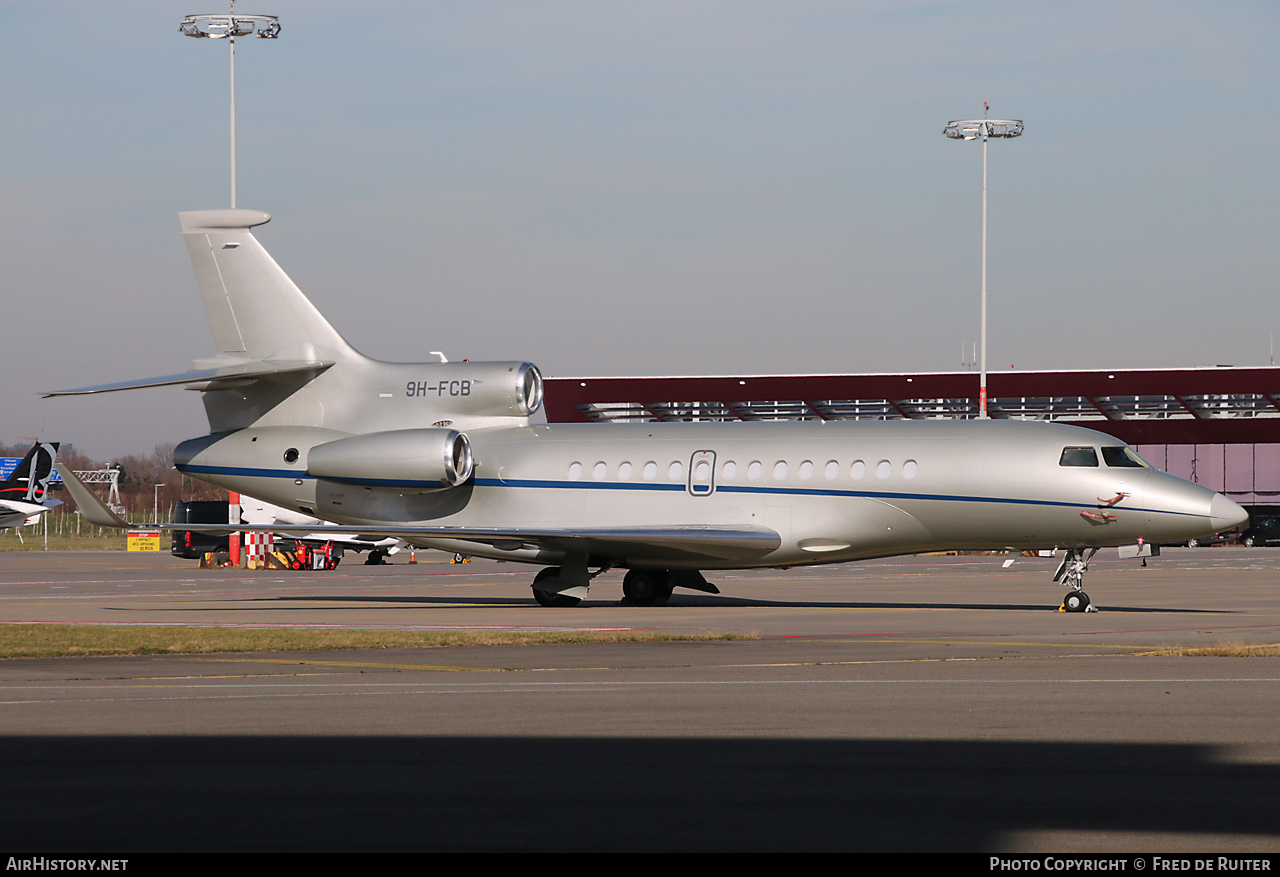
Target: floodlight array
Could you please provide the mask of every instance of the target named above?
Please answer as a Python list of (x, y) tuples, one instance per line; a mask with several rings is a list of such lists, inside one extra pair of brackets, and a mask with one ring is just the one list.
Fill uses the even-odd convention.
[(232, 37), (246, 37), (251, 35), (261, 39), (276, 39), (282, 29), (277, 16), (245, 14), (193, 14), (185, 17), (180, 23), (180, 32), (189, 37), (217, 39)]

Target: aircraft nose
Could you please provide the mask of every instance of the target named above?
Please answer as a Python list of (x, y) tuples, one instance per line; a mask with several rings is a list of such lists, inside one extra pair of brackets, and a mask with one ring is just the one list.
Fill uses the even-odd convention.
[(1247, 522), (1249, 515), (1240, 505), (1220, 494), (1215, 494), (1211, 500), (1210, 509), (1211, 524), (1215, 532), (1231, 529)]

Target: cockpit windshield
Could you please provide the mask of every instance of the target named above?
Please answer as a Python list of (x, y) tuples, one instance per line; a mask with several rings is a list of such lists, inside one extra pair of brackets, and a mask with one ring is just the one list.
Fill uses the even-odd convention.
[(1151, 468), (1149, 464), (1128, 446), (1103, 446), (1101, 450), (1106, 465), (1110, 467), (1131, 468)]

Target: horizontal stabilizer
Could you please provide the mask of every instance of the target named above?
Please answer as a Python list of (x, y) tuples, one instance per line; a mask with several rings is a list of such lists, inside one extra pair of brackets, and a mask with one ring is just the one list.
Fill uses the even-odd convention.
[(193, 370), (185, 372), (56, 391), (44, 391), (40, 394), (45, 398), (75, 395), (84, 395), (152, 387), (179, 385), (202, 385), (212, 383), (246, 382), (276, 376), (302, 372), (318, 373), (333, 365), (333, 361), (305, 360), (262, 360), (214, 368)]

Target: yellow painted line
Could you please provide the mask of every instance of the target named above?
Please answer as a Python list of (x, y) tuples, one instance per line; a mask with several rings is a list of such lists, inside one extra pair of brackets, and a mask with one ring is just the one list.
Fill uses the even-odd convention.
[(362, 662), (319, 661), (313, 660), (214, 658), (202, 658), (198, 660), (232, 663), (241, 663), (320, 666), (355, 668), (365, 668), (457, 672), (501, 672), (509, 668), (453, 666), (445, 665), (429, 665)]

